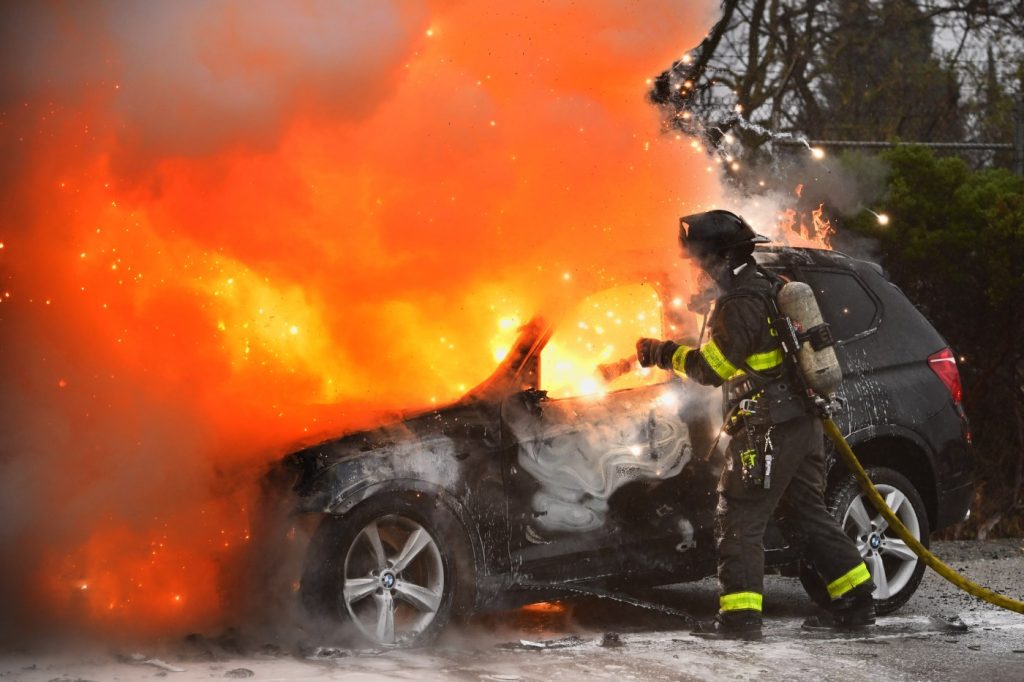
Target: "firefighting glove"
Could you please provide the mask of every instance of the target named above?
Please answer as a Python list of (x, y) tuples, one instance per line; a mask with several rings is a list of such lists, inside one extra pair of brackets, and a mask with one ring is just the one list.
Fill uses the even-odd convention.
[(650, 367), (655, 366), (668, 370), (673, 369), (672, 358), (679, 345), (670, 340), (660, 340), (649, 338), (640, 338), (636, 344), (638, 362), (643, 367)]

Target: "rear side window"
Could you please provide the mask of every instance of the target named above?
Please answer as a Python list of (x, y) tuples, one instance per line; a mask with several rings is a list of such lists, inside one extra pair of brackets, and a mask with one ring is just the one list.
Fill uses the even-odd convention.
[(832, 271), (818, 271), (804, 270), (807, 283), (813, 288), (825, 321), (830, 324), (833, 336), (839, 341), (847, 340), (874, 327), (878, 311), (878, 306), (858, 278), (850, 274)]

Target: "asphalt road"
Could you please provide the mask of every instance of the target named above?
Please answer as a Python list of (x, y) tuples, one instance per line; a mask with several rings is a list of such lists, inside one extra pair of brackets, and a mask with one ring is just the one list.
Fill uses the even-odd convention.
[[(173, 644), (141, 652), (108, 650), (0, 653), (0, 679), (33, 682), (154, 679), (201, 680), (250, 677), (255, 680), (434, 680), (561, 681), (603, 679), (616, 680), (987, 680), (1024, 680), (1024, 616), (996, 609), (958, 591), (935, 574), (928, 573), (915, 597), (895, 615), (883, 618), (870, 634), (814, 637), (800, 630), (800, 622), (815, 610), (795, 579), (769, 577), (766, 587), (766, 639), (759, 643), (711, 642), (691, 637), (679, 619), (593, 598), (477, 618), (470, 625), (449, 632), (432, 648), (409, 651), (363, 651), (308, 648), (289, 650), (269, 642), (244, 657), (214, 647), (199, 657)], [(1019, 599), (1024, 596), (1024, 539), (983, 542), (934, 543), (939, 556), (978, 582)], [(714, 580), (658, 589), (658, 599), (702, 618), (713, 616), (718, 598)]]

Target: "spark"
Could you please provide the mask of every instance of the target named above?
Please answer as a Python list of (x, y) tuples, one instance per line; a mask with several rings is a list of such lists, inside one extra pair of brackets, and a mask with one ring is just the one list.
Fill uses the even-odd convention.
[(296, 335), (299, 333), (299, 329), (297, 325), (292, 325), (289, 330), (292, 335)]
[(428, 37), (433, 37), (434, 35), (434, 30), (431, 26), (431, 28), (429, 28), (425, 31), (425, 35)]
[(815, 148), (811, 148), (811, 154), (814, 159), (819, 160), (823, 159), (825, 156), (825, 152), (822, 148), (818, 147), (813, 147)]
[(571, 275), (569, 272), (565, 272), (562, 276), (563, 280), (568, 281), (572, 280), (571, 279)]

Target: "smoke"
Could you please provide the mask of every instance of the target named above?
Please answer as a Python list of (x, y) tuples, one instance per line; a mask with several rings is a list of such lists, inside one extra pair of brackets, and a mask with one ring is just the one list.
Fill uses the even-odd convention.
[(0, 210), (0, 335), (4, 366), (0, 379), (0, 595), (3, 635), (40, 628), (165, 635), (229, 622), (217, 578), (251, 543), (254, 480), (293, 443), (373, 421), (380, 412), (448, 401), (488, 374), (505, 318), (528, 316), (552, 295), (569, 296), (639, 269), (678, 268), (671, 237), (677, 216), (715, 202), (718, 181), (673, 138), (659, 136), (657, 114), (645, 101), (646, 78), (700, 39), (715, 10), (714, 3), (441, 3), (367, 2), (6, 3), (0, 11)]

